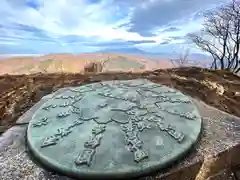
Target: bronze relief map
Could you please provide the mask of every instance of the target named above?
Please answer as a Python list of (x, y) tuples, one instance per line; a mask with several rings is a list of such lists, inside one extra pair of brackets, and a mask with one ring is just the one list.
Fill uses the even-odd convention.
[(70, 87), (62, 93), (56, 95), (45, 103), (34, 114), (28, 128), (27, 137), (28, 145), (36, 158), (44, 165), (64, 174), (71, 174), (77, 177), (94, 177), (100, 176), (113, 177), (117, 176), (122, 177), (131, 177), (160, 169), (180, 158), (183, 154), (187, 152), (198, 139), (201, 129), (201, 118), (197, 109), (188, 97), (178, 91), (159, 84), (143, 79), (135, 79), (137, 80), (107, 81), (94, 83), (77, 87)]

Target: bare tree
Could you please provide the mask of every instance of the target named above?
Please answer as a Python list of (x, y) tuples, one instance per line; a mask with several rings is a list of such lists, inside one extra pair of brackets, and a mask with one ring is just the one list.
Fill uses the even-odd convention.
[(91, 62), (88, 64), (84, 66), (84, 72), (95, 72), (93, 73), (103, 72), (104, 67), (106, 62), (108, 62), (110, 60), (108, 56), (108, 59), (103, 61), (97, 62)]
[(174, 67), (183, 67), (187, 65), (188, 63), (188, 58), (190, 54), (190, 49), (189, 48), (185, 49), (179, 54), (175, 52), (175, 54), (178, 54), (176, 55), (180, 57), (176, 60), (170, 59), (170, 60)]
[(179, 62), (179, 66), (181, 67), (186, 66), (188, 62), (188, 58), (190, 54), (190, 49), (188, 48), (184, 50), (180, 55)]
[(240, 0), (232, 0), (232, 1), (215, 9), (215, 10), (208, 11), (204, 14), (205, 20), (204, 27), (199, 34), (195, 33), (196, 34), (189, 34), (190, 39), (201, 49), (211, 54), (213, 58), (213, 62), (211, 68), (216, 69), (225, 69), (236, 73), (240, 72), (239, 50), (240, 46)]
[(111, 60), (110, 59), (108, 55), (108, 59), (103, 61), (101, 64), (102, 68), (102, 72), (107, 62)]

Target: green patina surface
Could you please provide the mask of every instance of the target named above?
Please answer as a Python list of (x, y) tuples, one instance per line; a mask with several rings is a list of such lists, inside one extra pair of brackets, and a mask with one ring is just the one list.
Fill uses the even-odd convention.
[(197, 110), (188, 97), (184, 95), (180, 92), (165, 86), (159, 85), (143, 79), (138, 80), (118, 81), (107, 81), (100, 83), (95, 83), (78, 87), (71, 87), (59, 95), (55, 96), (44, 104), (35, 113), (29, 125), (27, 135), (28, 144), (33, 154), (37, 160), (47, 167), (67, 175), (76, 177), (99, 178), (133, 177), (159, 170), (179, 159), (196, 143), (201, 131), (201, 118)]

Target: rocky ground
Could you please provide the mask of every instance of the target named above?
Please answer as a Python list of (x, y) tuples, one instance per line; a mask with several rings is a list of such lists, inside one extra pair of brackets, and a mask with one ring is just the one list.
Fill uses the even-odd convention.
[(146, 78), (155, 82), (160, 83), (179, 90), (188, 95), (201, 100), (209, 105), (236, 116), (240, 117), (240, 77), (224, 71), (211, 71), (206, 69), (194, 68), (179, 68), (177, 69), (172, 69), (151, 71), (140, 73), (123, 73), (118, 72), (100, 73), (96, 74), (92, 73), (86, 74), (47, 74), (19, 75), (14, 76), (10, 75), (6, 75), (0, 76), (0, 133), (14, 125), (17, 119), (44, 96), (63, 87), (70, 86), (77, 86), (88, 83), (107, 80)]

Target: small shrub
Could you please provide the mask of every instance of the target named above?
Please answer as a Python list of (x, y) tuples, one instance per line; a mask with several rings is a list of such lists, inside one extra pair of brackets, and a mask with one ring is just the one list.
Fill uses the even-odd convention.
[(84, 73), (89, 72), (96, 73), (103, 72), (103, 70), (105, 63), (109, 61), (110, 59), (108, 58), (107, 60), (98, 62), (91, 62), (88, 64), (84, 66)]
[(92, 62), (84, 66), (84, 72), (86, 73), (87, 72), (91, 72), (95, 73), (102, 72), (103, 68), (103, 66), (102, 62)]

